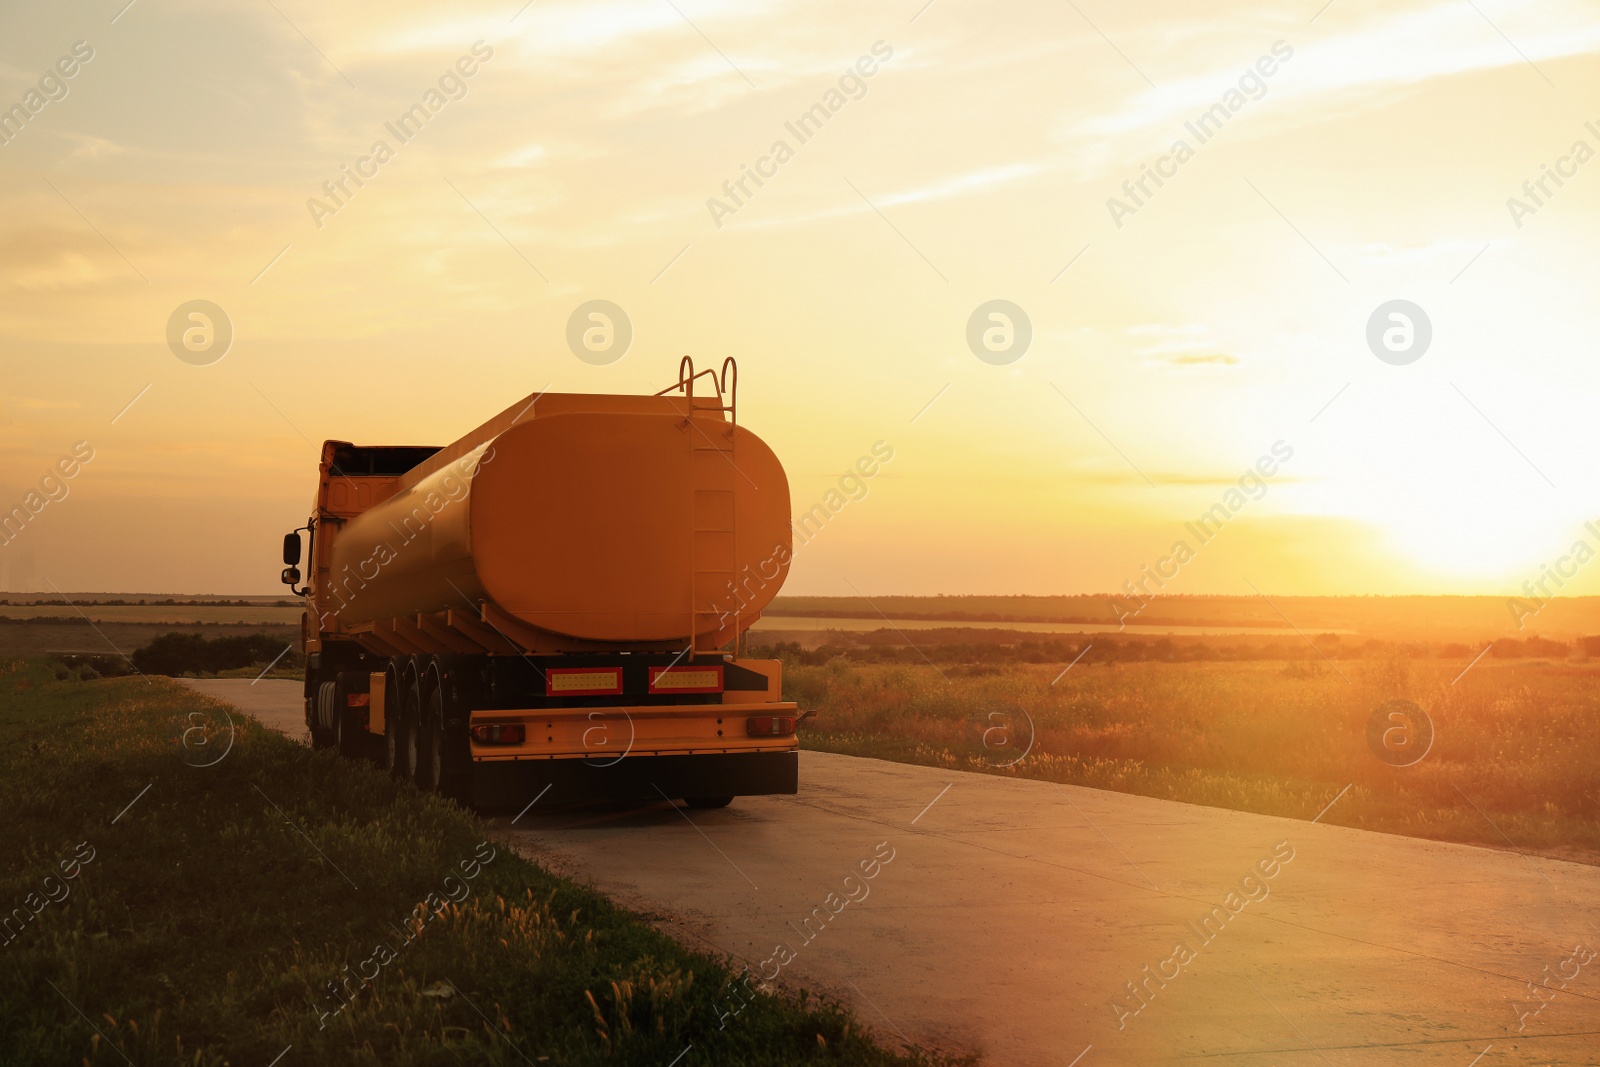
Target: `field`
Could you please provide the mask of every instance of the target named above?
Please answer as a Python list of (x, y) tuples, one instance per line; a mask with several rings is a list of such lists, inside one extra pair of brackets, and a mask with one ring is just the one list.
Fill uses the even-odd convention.
[[(1152, 601), (1136, 620), (1231, 634), (1101, 632), (1060, 638), (984, 627), (984, 621), (1076, 621), (1111, 612), (1106, 597), (783, 598), (767, 621), (777, 626), (785, 615), (876, 616), (882, 625), (871, 633), (762, 632), (757, 641), (787, 659), (786, 694), (816, 715), (803, 729), (804, 744), (820, 749), (983, 772), (1040, 778), (1234, 809), (1311, 819), (1376, 830), (1600, 863), (1600, 658), (1600, 598), (1558, 599), (1519, 620), (1504, 597), (1168, 598)], [(1398, 721), (1379, 707), (1392, 699), (1412, 702), (1431, 723), (1432, 743), (1414, 764), (1384, 742), (1424, 744), (1426, 726), (1410, 710)], [(898, 628), (900, 618), (947, 620), (945, 630)]]
[[(1335, 632), (1395, 642), (1482, 642), (1499, 637), (1541, 636), (1564, 640), (1600, 633), (1600, 597), (1557, 598), (1539, 611), (1534, 600), (1515, 606), (1505, 597), (1286, 597), (1178, 596), (1157, 598), (1123, 621), (1146, 629), (1157, 626), (1281, 629), (1309, 634)], [(940, 620), (969, 626), (1005, 620), (1099, 625), (1107, 631), (1118, 630), (1119, 610), (1108, 595), (1088, 596), (778, 597), (765, 614), (770, 621), (785, 616), (826, 616), (885, 620), (912, 619)], [(1120, 611), (1135, 611), (1139, 603), (1127, 597), (1119, 597)]]
[(19, 621), (55, 618), (82, 619), (86, 617), (94, 622), (199, 625), (297, 625), (303, 610), (301, 604), (280, 600), (258, 603), (183, 601), (172, 603), (109, 603), (75, 599), (69, 603), (57, 600), (21, 604), (0, 599), (0, 614)]
[[(1122, 620), (1108, 595), (1064, 597), (980, 596), (918, 597), (778, 597), (766, 611), (757, 632), (762, 644), (791, 639), (814, 645), (829, 641), (828, 620), (838, 620), (840, 632), (900, 628), (903, 634), (925, 633), (926, 626), (984, 628), (984, 624), (1024, 625), (1039, 632), (1095, 632), (1158, 637), (1164, 629), (1194, 635), (1208, 630), (1300, 641), (1327, 634), (1353, 639), (1419, 644), (1460, 643), (1480, 648), (1490, 640), (1540, 637), (1570, 643), (1600, 634), (1600, 598), (1561, 598), (1534, 612), (1522, 614), (1504, 597), (1164, 597)], [(88, 593), (44, 594), (0, 593), (0, 655), (129, 651), (164, 632), (175, 631), (210, 635), (259, 632), (294, 638), (302, 610), (293, 596), (234, 597)], [(1124, 597), (1121, 611), (1138, 606)], [(784, 629), (788, 619), (796, 620), (792, 633)]]
[[(1111, 614), (1105, 597), (786, 597), (777, 600), (751, 645), (787, 659), (786, 694), (815, 715), (802, 729), (807, 746), (948, 767), (1042, 778), (1270, 814), (1311, 819), (1336, 797), (1325, 822), (1600, 862), (1600, 740), (1596, 739), (1600, 643), (1600, 598), (1558, 599), (1517, 625), (1504, 597), (1324, 598), (1197, 597), (1154, 600), (1137, 621), (1183, 628), (1171, 634), (1118, 632), (1058, 634), (994, 628), (1009, 623), (1078, 625)], [(297, 610), (274, 598), (171, 598), (72, 594), (72, 605), (10, 594), (0, 606), (0, 655), (129, 652), (172, 630), (218, 637), (262, 633), (287, 645), (295, 639)], [(1410, 767), (1385, 763), (1367, 733), (1380, 705), (1395, 698), (1414, 702), (1430, 717), (1435, 736), (1425, 756)], [(783, 631), (784, 619), (876, 619), (873, 629)], [(1395, 725), (1385, 717), (1375, 736)]]
[(488, 840), (478, 819), (367, 766), (308, 749), (241, 717), (226, 731), (214, 705), (164, 679), (57, 680), (50, 664), (0, 662), (0, 847), (8, 858), (0, 882), (0, 934), (8, 964), (0, 973), (0, 1046), (5, 1064), (271, 1064), (293, 1047), (289, 1062), (359, 1064), (856, 1064), (886, 1067), (930, 1062), (887, 1052), (867, 1041), (858, 1022), (833, 1004), (747, 992), (724, 1028), (733, 977), (723, 963), (685, 949), (593, 892), (554, 876)]
[(302, 609), (294, 600), (281, 597), (175, 597), (151, 594), (8, 594), (0, 594), (0, 657), (35, 657), (61, 654), (126, 656), (165, 633), (178, 632), (213, 638), (265, 633), (286, 645), (297, 640)]
[[(1600, 863), (1600, 662), (1486, 657), (1464, 672), (1469, 662), (1394, 654), (1326, 661), (1317, 656), (1236, 662), (1115, 662), (1097, 658), (1094, 647), (1068, 671), (1065, 662), (857, 664), (845, 654), (809, 665), (787, 650), (786, 695), (816, 715), (801, 729), (805, 747), (967, 770), (1042, 779), (1308, 820), (1327, 808), (1322, 822)], [(1374, 744), (1368, 728), (1379, 706), (1392, 699), (1412, 700), (1431, 720), (1435, 736), (1423, 755), (1420, 746), (1425, 739), (1421, 725), (1384, 716)], [(1380, 749), (1397, 761), (1422, 756), (1410, 767), (1380, 760)]]

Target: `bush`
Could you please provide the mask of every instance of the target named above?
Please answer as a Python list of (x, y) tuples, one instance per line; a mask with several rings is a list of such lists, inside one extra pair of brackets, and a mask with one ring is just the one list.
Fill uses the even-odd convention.
[(135, 651), (132, 656), (134, 666), (142, 673), (178, 676), (188, 673), (213, 673), (271, 663), (285, 651), (278, 638), (264, 634), (219, 637), (209, 640), (199, 635), (182, 633), (167, 633)]
[(133, 668), (127, 659), (120, 655), (109, 655), (66, 653), (55, 657), (64, 667), (64, 671), (57, 671), (57, 680), (66, 680), (74, 675), (81, 680), (93, 680), (101, 678), (114, 678), (134, 674)]

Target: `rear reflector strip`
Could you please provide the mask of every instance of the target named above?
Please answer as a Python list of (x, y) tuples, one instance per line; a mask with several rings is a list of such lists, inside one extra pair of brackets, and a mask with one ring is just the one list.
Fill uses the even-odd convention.
[(550, 669), (545, 672), (546, 696), (565, 695), (569, 696), (618, 694), (623, 693), (622, 667), (607, 668), (560, 668)]
[(673, 693), (718, 693), (723, 691), (724, 685), (723, 669), (721, 665), (706, 666), (686, 666), (652, 667), (649, 672), (649, 690), (650, 694)]
[(747, 736), (764, 737), (787, 736), (795, 733), (796, 725), (796, 718), (792, 716), (768, 716), (764, 717), (752, 717), (746, 720)]
[(520, 744), (525, 741), (526, 729), (523, 724), (482, 724), (472, 726), (470, 731), (474, 740), (482, 744)]
[(347, 695), (347, 705), (350, 707), (365, 707), (370, 705), (370, 694), (357, 694), (353, 693)]

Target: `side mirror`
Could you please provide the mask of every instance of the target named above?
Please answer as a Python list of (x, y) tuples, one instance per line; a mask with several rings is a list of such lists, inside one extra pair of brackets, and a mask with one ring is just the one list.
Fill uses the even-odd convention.
[(282, 559), (285, 564), (292, 567), (300, 563), (302, 548), (299, 533), (295, 531), (284, 536)]
[(301, 579), (301, 573), (297, 567), (291, 566), (283, 570), (281, 576), (281, 580), (284, 584), (292, 587), (298, 585)]

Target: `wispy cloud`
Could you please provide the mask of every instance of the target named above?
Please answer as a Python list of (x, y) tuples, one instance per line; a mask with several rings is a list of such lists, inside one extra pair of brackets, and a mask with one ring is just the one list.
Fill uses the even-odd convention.
[(1125, 331), (1136, 343), (1135, 353), (1155, 362), (1184, 367), (1213, 366), (1234, 366), (1241, 362), (1239, 357), (1228, 352), (1212, 338), (1210, 329), (1202, 324), (1190, 323), (1177, 325), (1163, 324), (1147, 324), (1130, 327)]
[[(955, 174), (932, 183), (892, 192), (872, 195), (872, 202), (879, 208), (947, 200), (991, 191), (1020, 182), (1042, 172), (1045, 168), (1035, 163), (1020, 162), (1003, 166)], [(853, 195), (849, 201), (842, 199), (838, 206), (812, 212), (752, 222), (752, 226), (762, 228), (799, 226), (837, 217), (872, 213), (872, 208)]]
[[(1252, 110), (1290, 116), (1301, 124), (1326, 118), (1326, 109), (1347, 107), (1351, 97), (1370, 97), (1393, 89), (1466, 74), (1596, 53), (1600, 48), (1600, 20), (1591, 6), (1566, 0), (1506, 12), (1491, 26), (1469, 6), (1450, 1), (1422, 9), (1379, 13), (1352, 29), (1328, 37), (1320, 33), (1283, 40), (1295, 53), (1268, 81), (1267, 95)], [(1079, 137), (1102, 138), (1170, 131), (1177, 135), (1184, 122), (1219, 99), (1257, 60), (1254, 54), (1242, 54), (1198, 74), (1140, 91), (1120, 109), (1079, 121), (1074, 128)], [(1266, 55), (1272, 42), (1263, 39), (1259, 53)], [(1510, 34), (1515, 44), (1497, 32), (1496, 25)], [(1540, 75), (1529, 68), (1530, 79)]]

